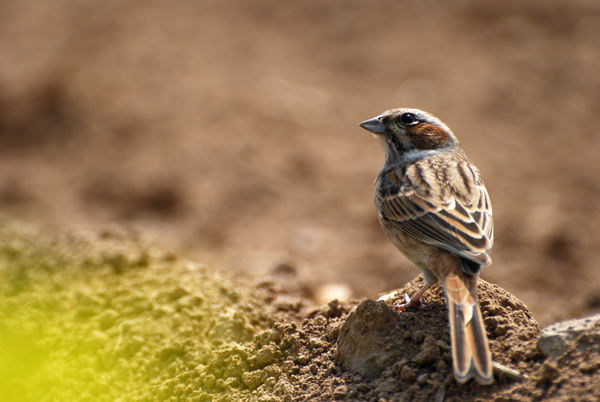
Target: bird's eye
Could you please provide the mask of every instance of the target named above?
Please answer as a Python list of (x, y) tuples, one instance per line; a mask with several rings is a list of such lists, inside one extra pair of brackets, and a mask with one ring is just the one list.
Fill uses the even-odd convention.
[(400, 123), (406, 126), (408, 126), (413, 125), (418, 123), (418, 121), (415, 116), (411, 113), (405, 113), (400, 116)]

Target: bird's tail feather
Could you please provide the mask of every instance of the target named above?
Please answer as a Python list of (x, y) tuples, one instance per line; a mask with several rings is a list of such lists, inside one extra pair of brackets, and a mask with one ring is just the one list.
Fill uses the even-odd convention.
[(447, 300), (449, 315), (454, 376), (459, 383), (464, 383), (474, 377), (479, 384), (491, 384), (493, 381), (491, 353), (481, 313), (478, 304), (477, 289), (476, 285), (477, 276), (460, 271), (449, 274), (442, 283)]

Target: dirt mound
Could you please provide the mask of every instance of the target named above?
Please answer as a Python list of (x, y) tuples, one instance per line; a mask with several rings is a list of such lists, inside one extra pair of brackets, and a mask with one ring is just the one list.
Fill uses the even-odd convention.
[[(483, 387), (472, 381), (460, 386), (454, 381), (451, 370), (450, 342), (445, 299), (440, 286), (426, 292), (424, 309), (395, 312), (384, 301), (365, 300), (347, 316), (328, 318), (331, 309), (341, 310), (338, 305), (332, 305), (310, 320), (306, 320), (298, 330), (302, 350), (295, 354), (305, 358), (296, 359), (298, 364), (306, 363), (293, 378), (298, 392), (309, 384), (315, 384), (300, 400), (327, 400), (340, 399), (356, 401), (403, 400), (425, 401), (436, 400), (467, 400), (477, 398), (512, 394), (513, 389), (521, 385), (512, 380), (497, 376), (493, 386)], [(495, 285), (480, 280), (479, 287), (482, 313), (488, 330), (494, 360), (520, 370), (523, 374), (534, 373), (543, 357), (537, 350), (535, 341), (539, 332), (538, 325), (522, 302)], [(399, 291), (398, 295), (415, 293), (424, 283), (420, 275)], [(319, 339), (321, 343), (318, 348), (315, 339)]]
[[(540, 401), (597, 400), (600, 394), (596, 385), (600, 379), (599, 325), (582, 334), (555, 360), (543, 356), (535, 346), (539, 328), (524, 304), (494, 284), (479, 282), (480, 303), (488, 332), (494, 360), (530, 376), (521, 383), (499, 376), (492, 386), (480, 386), (473, 381), (459, 386), (452, 378), (446, 306), (440, 287), (432, 288), (425, 296), (423, 310), (395, 312), (384, 303), (368, 300), (346, 304), (335, 301), (311, 311), (309, 302), (291, 296), (269, 281), (253, 287), (239, 285), (201, 265), (180, 261), (172, 253), (163, 253), (140, 246), (137, 240), (107, 232), (90, 243), (77, 238), (49, 242), (33, 236), (0, 235), (0, 392), (7, 401), (37, 401), (50, 395), (52, 400), (109, 401), (324, 401), (439, 400)], [(411, 294), (423, 284), (420, 276), (397, 292)]]
[[(383, 301), (376, 302), (368, 300), (362, 303), (348, 317), (340, 332), (338, 340), (336, 357), (343, 367), (372, 380), (376, 378), (375, 393), (358, 397), (375, 400), (392, 396), (413, 400), (432, 400), (439, 394), (447, 397), (489, 394), (496, 387), (509, 382), (497, 377), (494, 387), (482, 387), (473, 382), (461, 386), (455, 383), (452, 374), (449, 331), (445, 298), (440, 285), (426, 293), (424, 308), (397, 313)], [(539, 332), (539, 326), (523, 303), (499, 287), (480, 280), (478, 287), (482, 299), (481, 308), (489, 335), (494, 360), (503, 364), (527, 370), (539, 355), (535, 348), (535, 340)], [(423, 277), (419, 276), (397, 293), (399, 300), (405, 293), (414, 294), (423, 284)], [(395, 299), (388, 299), (389, 304), (393, 303)]]
[[(294, 391), (292, 400), (305, 401), (328, 401), (333, 400), (356, 401), (406, 400), (417, 401), (546, 401), (597, 400), (600, 392), (595, 385), (600, 379), (600, 354), (596, 343), (600, 336), (600, 325), (582, 335), (557, 361), (544, 357), (537, 348), (539, 327), (526, 306), (519, 300), (496, 285), (481, 280), (478, 285), (481, 300), (480, 305), (487, 329), (494, 361), (517, 370), (527, 378), (523, 381), (518, 381), (496, 373), (494, 385), (482, 386), (473, 381), (463, 385), (456, 384), (452, 375), (446, 307), (442, 289), (438, 286), (425, 293), (425, 309), (396, 313), (383, 302), (365, 300), (348, 315), (350, 307), (334, 302), (325, 308), (315, 312), (292, 332), (285, 336), (296, 340), (288, 355), (287, 382)], [(416, 292), (424, 283), (420, 275), (397, 292), (399, 296)]]

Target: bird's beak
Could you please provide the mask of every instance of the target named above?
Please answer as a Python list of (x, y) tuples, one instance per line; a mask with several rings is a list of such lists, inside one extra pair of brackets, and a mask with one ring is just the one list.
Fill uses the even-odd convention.
[(359, 126), (375, 134), (383, 134), (385, 131), (385, 127), (381, 121), (381, 119), (380, 121), (381, 116), (378, 116), (372, 119), (368, 120), (367, 120), (359, 124)]

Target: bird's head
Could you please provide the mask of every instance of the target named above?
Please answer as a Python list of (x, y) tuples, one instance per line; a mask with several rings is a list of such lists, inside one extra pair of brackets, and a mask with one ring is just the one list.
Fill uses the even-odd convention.
[(381, 139), (386, 156), (386, 163), (404, 162), (408, 163), (413, 162), (437, 151), (454, 148), (460, 144), (450, 129), (442, 121), (430, 114), (418, 109), (400, 108), (387, 111), (376, 117), (358, 124), (363, 128), (373, 133)]

